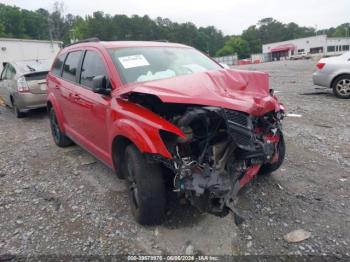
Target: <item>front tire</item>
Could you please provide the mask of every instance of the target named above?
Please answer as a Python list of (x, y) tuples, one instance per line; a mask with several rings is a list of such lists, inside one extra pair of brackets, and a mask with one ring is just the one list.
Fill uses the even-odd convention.
[(283, 135), (280, 135), (280, 140), (278, 146), (278, 160), (274, 163), (267, 163), (261, 166), (259, 173), (259, 175), (266, 175), (271, 173), (279, 169), (283, 162), (285, 158), (286, 147)]
[(137, 148), (133, 145), (130, 145), (126, 148), (124, 165), (128, 186), (129, 200), (132, 213), (138, 223), (142, 225), (151, 225), (160, 224), (164, 217), (166, 201), (165, 186), (160, 166), (154, 163), (149, 163)]
[(346, 99), (350, 99), (350, 76), (348, 73), (347, 75), (343, 75), (336, 78), (333, 82), (332, 87), (334, 95), (339, 98)]
[(50, 114), (50, 123), (51, 131), (55, 144), (60, 147), (66, 147), (72, 145), (73, 143), (61, 130), (59, 126), (55, 112), (53, 108), (51, 108), (50, 111), (49, 116)]

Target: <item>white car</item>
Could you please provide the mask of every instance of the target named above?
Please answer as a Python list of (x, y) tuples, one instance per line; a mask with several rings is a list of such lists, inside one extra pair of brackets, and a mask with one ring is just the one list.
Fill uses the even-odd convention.
[(290, 57), (290, 60), (298, 60), (305, 59), (309, 59), (312, 57), (306, 52), (300, 52)]
[(340, 56), (320, 59), (317, 65), (317, 71), (313, 75), (313, 82), (315, 85), (332, 88), (335, 95), (340, 98), (349, 99), (350, 97), (350, 51)]

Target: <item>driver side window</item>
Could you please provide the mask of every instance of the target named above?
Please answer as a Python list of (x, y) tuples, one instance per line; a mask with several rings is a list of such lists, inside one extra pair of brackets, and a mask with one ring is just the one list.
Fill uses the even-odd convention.
[(80, 81), (81, 85), (87, 87), (88, 89), (93, 88), (93, 77), (102, 75), (108, 78), (108, 75), (103, 62), (99, 54), (93, 51), (91, 51), (87, 50), (85, 55), (82, 66), (81, 71)]

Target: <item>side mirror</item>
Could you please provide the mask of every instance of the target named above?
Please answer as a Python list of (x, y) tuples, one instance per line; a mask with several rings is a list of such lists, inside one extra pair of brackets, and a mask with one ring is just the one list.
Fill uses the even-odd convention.
[(93, 87), (92, 91), (95, 93), (97, 93), (105, 96), (109, 96), (112, 90), (111, 91), (109, 80), (103, 75), (98, 75), (100, 76), (95, 76), (93, 79)]

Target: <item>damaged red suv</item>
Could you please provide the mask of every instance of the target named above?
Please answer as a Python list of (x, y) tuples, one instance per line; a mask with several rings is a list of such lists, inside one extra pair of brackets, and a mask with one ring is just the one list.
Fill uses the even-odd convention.
[(53, 138), (57, 145), (63, 147), (71, 145), (73, 141), (87, 150), (115, 171), (118, 177), (127, 179), (131, 210), (136, 220), (142, 224), (156, 224), (162, 221), (166, 206), (166, 192), (170, 190), (176, 192), (202, 211), (224, 216), (231, 211), (239, 218), (234, 207), (234, 201), (239, 190), (257, 174), (269, 173), (279, 168), (283, 161), (285, 153), (285, 145), (281, 128), (281, 121), (284, 115), (283, 107), (269, 89), (267, 74), (259, 72), (249, 72), (226, 69), (205, 55), (191, 47), (179, 44), (152, 42), (102, 42), (95, 39), (74, 44), (63, 49), (58, 55), (48, 76), (48, 107)]

